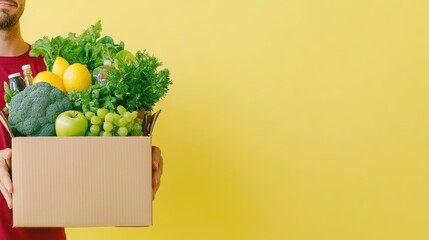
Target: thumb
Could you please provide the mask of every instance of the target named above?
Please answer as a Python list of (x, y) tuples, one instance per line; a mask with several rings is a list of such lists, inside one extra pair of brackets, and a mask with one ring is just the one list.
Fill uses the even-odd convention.
[(9, 170), (10, 168), (11, 170), (11, 162), (12, 150), (10, 149), (6, 149), (4, 154), (2, 158), (3, 158)]
[(7, 149), (6, 152), (5, 157), (4, 155), (5, 159), (10, 159), (12, 154), (12, 150), (11, 149)]

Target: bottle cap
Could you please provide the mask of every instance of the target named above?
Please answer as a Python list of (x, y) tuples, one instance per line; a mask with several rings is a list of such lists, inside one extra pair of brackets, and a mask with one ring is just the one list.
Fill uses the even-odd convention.
[(18, 73), (11, 74), (7, 77), (10, 79), (16, 77), (21, 77), (21, 75), (18, 71)]
[(22, 68), (22, 70), (31, 69), (31, 65), (29, 64), (25, 65), (23, 65)]

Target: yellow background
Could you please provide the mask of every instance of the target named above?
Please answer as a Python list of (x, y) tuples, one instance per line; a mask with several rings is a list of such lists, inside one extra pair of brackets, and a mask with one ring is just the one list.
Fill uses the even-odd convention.
[(429, 125), (429, 47), (429, 2), (422, 0), (329, 0), (253, 0), (114, 1), (110, 0), (38, 0), (29, 1), (21, 24), (24, 37), (30, 43), (43, 36), (65, 35), (69, 32), (80, 32), (98, 20), (102, 21), (104, 28), (103, 34), (125, 42), (128, 49), (133, 51), (145, 49), (159, 58), (171, 72), (174, 83), (168, 96), (156, 106), (163, 111), (155, 129), (154, 144), (162, 148), (165, 164), (162, 186), (154, 203), (154, 226), (150, 228), (88, 228), (66, 229), (70, 240), (175, 239), (199, 240), (240, 239), (339, 240), (428, 239), (429, 207), (428, 141)]

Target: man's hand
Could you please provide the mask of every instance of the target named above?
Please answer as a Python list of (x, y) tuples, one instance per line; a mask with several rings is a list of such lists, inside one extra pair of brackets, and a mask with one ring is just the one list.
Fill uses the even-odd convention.
[(152, 146), (152, 177), (153, 199), (155, 199), (155, 196), (158, 189), (159, 189), (161, 176), (163, 172), (163, 159), (161, 155), (161, 149), (155, 146)]
[(0, 189), (7, 203), (9, 208), (12, 209), (12, 197), (13, 187), (10, 174), (11, 164), (12, 149), (8, 148), (7, 149), (1, 150), (0, 153)]
[[(13, 187), (10, 174), (9, 172), (11, 168), (11, 160), (12, 152), (9, 148), (0, 151), (0, 189), (10, 209), (12, 208), (12, 197)], [(159, 188), (160, 184), (160, 180), (163, 172), (163, 159), (161, 155), (161, 149), (153, 145), (152, 150), (152, 174), (153, 178), (152, 180), (153, 196), (154, 200), (156, 193)]]

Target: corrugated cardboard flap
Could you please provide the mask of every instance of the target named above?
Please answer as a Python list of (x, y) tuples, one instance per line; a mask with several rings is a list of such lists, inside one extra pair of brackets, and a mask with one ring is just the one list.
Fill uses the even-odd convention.
[(12, 173), (14, 185), (13, 204), (13, 223), (15, 227), (80, 227), (103, 226), (150, 226), (152, 222), (152, 202), (151, 137), (88, 137), (21, 137), (13, 138), (12, 146), (14, 159)]

